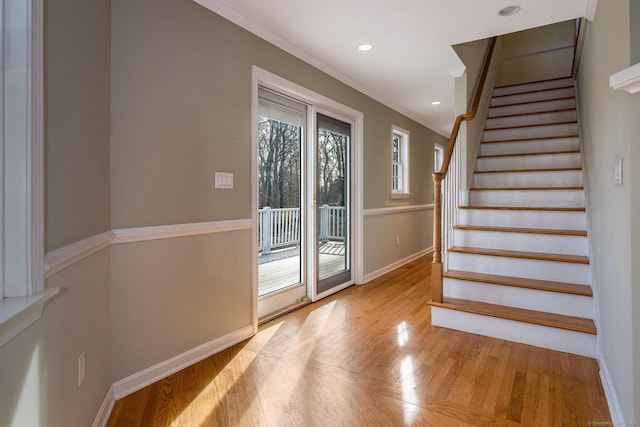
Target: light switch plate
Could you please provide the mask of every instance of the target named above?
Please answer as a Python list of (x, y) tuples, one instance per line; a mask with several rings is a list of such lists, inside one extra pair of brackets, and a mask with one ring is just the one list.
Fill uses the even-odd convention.
[(215, 172), (215, 189), (233, 189), (233, 173), (225, 172)]

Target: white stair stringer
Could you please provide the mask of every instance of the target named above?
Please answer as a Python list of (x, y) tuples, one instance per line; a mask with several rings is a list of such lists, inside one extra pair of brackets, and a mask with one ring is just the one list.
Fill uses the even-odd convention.
[(591, 278), (582, 167), (575, 107), (575, 91), (572, 79), (566, 78), (496, 88), (489, 109), (471, 188), (468, 193), (468, 206), (461, 206), (449, 240), (443, 283), (443, 302), (432, 302), (432, 324), (531, 345), (592, 357), (597, 355), (594, 301), (590, 288)]

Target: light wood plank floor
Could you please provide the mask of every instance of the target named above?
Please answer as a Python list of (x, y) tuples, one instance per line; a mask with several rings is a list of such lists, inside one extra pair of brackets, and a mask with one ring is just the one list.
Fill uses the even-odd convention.
[(364, 286), (355, 286), (262, 326), (256, 336), (148, 387), (117, 402), (110, 418), (109, 426), (381, 426), (585, 426), (610, 420), (596, 360), (431, 326), (428, 306), (430, 267), (429, 259), (421, 258)]

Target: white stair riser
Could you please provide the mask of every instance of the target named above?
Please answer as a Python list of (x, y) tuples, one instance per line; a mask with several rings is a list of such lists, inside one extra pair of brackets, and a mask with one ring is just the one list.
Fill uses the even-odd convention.
[(575, 151), (579, 150), (578, 138), (574, 137), (568, 138), (560, 138), (520, 141), (484, 143), (480, 144), (480, 155), (501, 155), (508, 154), (531, 153), (566, 151)]
[(581, 187), (583, 184), (583, 175), (581, 170), (575, 171), (551, 171), (529, 172), (509, 172), (487, 173), (478, 173), (474, 174), (473, 182), (475, 188), (512, 188), (516, 187), (520, 188), (533, 187)]
[(581, 190), (529, 190), (525, 191), (505, 190), (480, 191), (472, 189), (469, 193), (469, 201), (472, 206), (524, 207), (584, 207), (584, 192)]
[(580, 153), (565, 153), (563, 154), (548, 154), (496, 157), (482, 157), (477, 159), (477, 170), (482, 171), (507, 170), (521, 170), (563, 168), (574, 168), (581, 167)]
[(506, 117), (492, 118), (487, 118), (485, 129), (508, 128), (508, 127), (527, 126), (543, 124), (560, 123), (576, 121), (577, 117), (576, 110), (561, 111), (513, 116)]
[(454, 246), (460, 246), (521, 251), (554, 253), (558, 254), (588, 256), (588, 244), (586, 236), (573, 236), (546, 234), (518, 233), (511, 232), (464, 230), (456, 229), (454, 232)]
[(488, 117), (506, 116), (509, 115), (531, 113), (559, 110), (569, 108), (575, 108), (576, 104), (574, 96), (569, 98), (564, 98), (528, 103), (523, 104), (492, 107), (489, 110)]
[(540, 126), (517, 128), (486, 130), (484, 132), (483, 141), (496, 141), (517, 140), (533, 138), (543, 138), (559, 136), (577, 135), (577, 123), (568, 123), (564, 124), (555, 124)]
[(568, 294), (540, 290), (499, 285), (487, 283), (445, 278), (443, 292), (444, 296), (506, 306), (553, 313), (584, 318), (593, 318), (594, 313), (592, 297)]
[(568, 87), (566, 88), (562, 88), (544, 91), (527, 93), (517, 94), (492, 98), (490, 105), (491, 107), (539, 101), (570, 97), (575, 95), (574, 87)]
[(516, 277), (581, 284), (590, 284), (589, 264), (584, 264), (526, 259), (452, 252), (448, 252), (448, 269)]
[(438, 326), (530, 345), (579, 355), (593, 358), (597, 358), (596, 336), (589, 334), (548, 327), (458, 311), (433, 306), (431, 310), (432, 325)]
[(551, 80), (529, 83), (495, 88), (493, 92), (493, 96), (499, 96), (527, 92), (551, 89), (561, 87), (565, 87), (573, 85), (573, 80), (570, 78)]
[(586, 216), (585, 212), (540, 211), (525, 211), (470, 209), (460, 209), (458, 215), (460, 225), (517, 227), (528, 228), (562, 229), (571, 230), (586, 230)]

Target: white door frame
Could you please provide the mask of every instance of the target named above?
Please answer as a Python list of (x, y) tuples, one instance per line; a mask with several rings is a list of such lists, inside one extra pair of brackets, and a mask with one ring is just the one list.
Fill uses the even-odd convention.
[[(258, 86), (265, 87), (298, 100), (312, 107), (310, 112), (314, 122), (317, 109), (326, 114), (342, 117), (353, 124), (351, 145), (352, 175), (352, 275), (354, 284), (362, 284), (363, 270), (363, 233), (362, 229), (363, 205), (363, 184), (362, 180), (363, 166), (363, 129), (364, 117), (363, 113), (280, 77), (256, 66), (252, 66), (251, 106), (252, 112), (251, 134), (252, 142), (251, 156), (252, 166), (251, 216), (252, 220), (252, 314), (254, 333), (258, 330), (258, 272), (257, 249), (257, 228), (258, 208), (255, 202), (258, 196), (257, 175), (257, 148), (258, 128), (256, 119), (258, 108)], [(344, 287), (339, 286), (315, 296), (315, 289), (308, 289), (308, 293), (314, 301), (329, 295), (340, 290)], [(310, 267), (307, 271), (307, 277), (314, 273), (315, 269)], [(303, 200), (307, 207), (313, 201)], [(313, 229), (313, 224), (307, 224), (308, 229)], [(307, 283), (307, 287), (312, 287), (313, 283)]]

